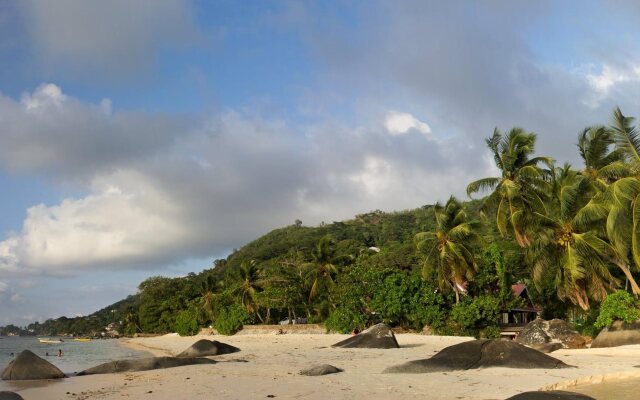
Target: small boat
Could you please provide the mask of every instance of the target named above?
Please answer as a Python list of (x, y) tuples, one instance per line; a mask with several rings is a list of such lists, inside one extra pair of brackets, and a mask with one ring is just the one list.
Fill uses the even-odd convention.
[(63, 342), (63, 340), (61, 339), (42, 338), (41, 338), (38, 338), (38, 339), (40, 343), (51, 344), (58, 344)]
[(89, 338), (75, 338), (72, 340), (79, 342), (89, 342), (93, 339)]

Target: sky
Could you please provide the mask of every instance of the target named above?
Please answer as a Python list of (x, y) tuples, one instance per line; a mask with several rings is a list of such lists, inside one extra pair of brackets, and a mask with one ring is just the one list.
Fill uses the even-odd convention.
[(616, 105), (633, 117), (640, 109), (640, 7), (635, 1), (410, 1), (319, 1), (59, 0), (55, 2), (0, 0), (0, 324), (24, 325), (52, 317), (86, 315), (134, 293), (142, 280), (154, 275), (179, 276), (211, 267), (214, 260), (273, 229), (301, 220), (306, 226), (341, 220), (372, 210), (403, 210), (445, 200), (452, 194), (464, 199), (466, 184), (475, 179), (497, 174), (483, 140), (497, 127), (505, 131), (517, 125), (538, 135), (537, 153), (581, 167), (576, 145), (577, 135), (585, 126), (608, 123)]

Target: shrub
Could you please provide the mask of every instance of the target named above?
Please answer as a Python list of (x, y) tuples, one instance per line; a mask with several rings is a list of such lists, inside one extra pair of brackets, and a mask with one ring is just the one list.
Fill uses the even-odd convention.
[(220, 312), (215, 321), (214, 327), (220, 334), (227, 335), (232, 335), (242, 329), (243, 325), (250, 320), (250, 316), (243, 306), (237, 304), (233, 304), (220, 310)]
[(497, 321), (500, 314), (501, 306), (500, 298), (496, 296), (486, 295), (482, 295), (472, 299), (465, 298), (459, 303), (453, 306), (450, 317), (453, 321), (460, 329), (460, 334), (466, 334), (479, 336), (481, 330), (485, 330), (485, 328), (497, 326)]
[(192, 336), (198, 333), (200, 329), (197, 318), (197, 314), (196, 310), (192, 309), (188, 309), (179, 313), (176, 319), (175, 326), (175, 331), (181, 336)]
[(615, 320), (621, 320), (628, 323), (633, 322), (640, 318), (640, 312), (637, 301), (628, 293), (625, 291), (619, 290), (614, 293), (609, 295), (602, 304), (600, 309), (600, 313), (594, 325), (597, 328), (602, 328), (610, 326)]
[(344, 333), (348, 333), (357, 328), (361, 330), (366, 326), (367, 318), (365, 315), (346, 307), (339, 307), (334, 310), (326, 320), (325, 325), (328, 331)]

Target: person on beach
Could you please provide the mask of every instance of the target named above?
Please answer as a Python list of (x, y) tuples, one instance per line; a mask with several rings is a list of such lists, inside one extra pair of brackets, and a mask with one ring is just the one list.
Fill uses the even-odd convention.
[(352, 335), (354, 336), (359, 334), (360, 332), (358, 328), (357, 327), (352, 331)]

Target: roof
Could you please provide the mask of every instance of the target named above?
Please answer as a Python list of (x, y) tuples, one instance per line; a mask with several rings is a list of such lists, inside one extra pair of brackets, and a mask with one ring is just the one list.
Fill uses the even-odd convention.
[(526, 284), (519, 283), (511, 286), (512, 292), (513, 292), (515, 296), (520, 296), (527, 288)]

